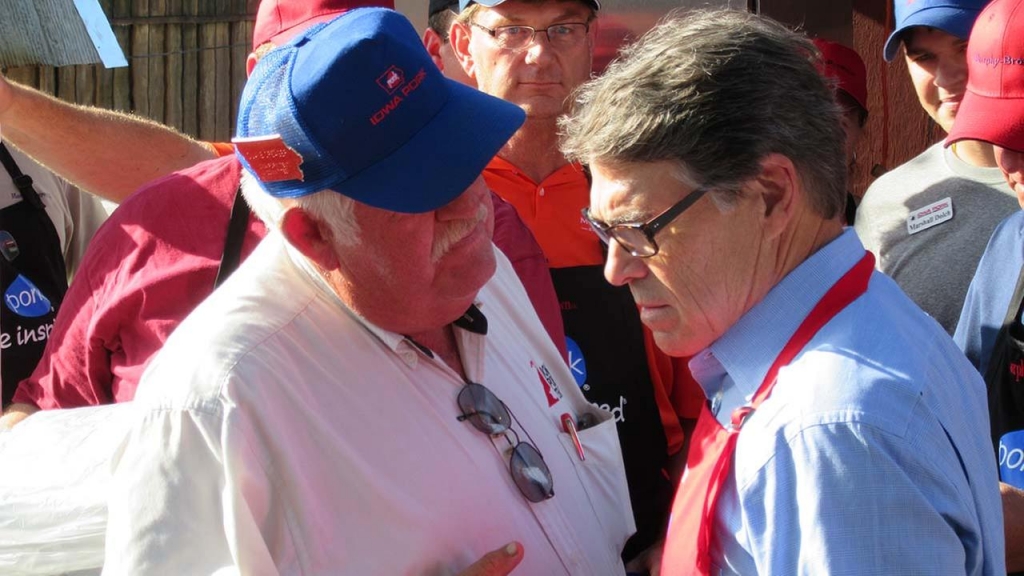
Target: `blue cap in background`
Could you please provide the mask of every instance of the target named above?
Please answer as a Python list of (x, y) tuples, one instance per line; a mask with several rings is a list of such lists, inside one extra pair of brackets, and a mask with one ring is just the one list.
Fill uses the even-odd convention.
[(903, 34), (908, 28), (916, 26), (925, 26), (938, 29), (964, 40), (968, 39), (973, 24), (982, 9), (988, 4), (989, 0), (894, 0), (895, 29), (886, 42), (883, 53), (885, 61), (892, 61), (896, 56)]

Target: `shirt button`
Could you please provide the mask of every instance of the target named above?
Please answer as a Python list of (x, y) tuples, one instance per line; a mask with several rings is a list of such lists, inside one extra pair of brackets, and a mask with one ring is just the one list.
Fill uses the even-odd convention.
[(539, 191), (539, 195), (543, 197), (544, 195), (545, 197), (545, 190), (544, 188), (540, 188)]
[(710, 410), (713, 416), (717, 417), (719, 411), (720, 411), (723, 398), (724, 394), (724, 390), (719, 390), (712, 398), (710, 404)]

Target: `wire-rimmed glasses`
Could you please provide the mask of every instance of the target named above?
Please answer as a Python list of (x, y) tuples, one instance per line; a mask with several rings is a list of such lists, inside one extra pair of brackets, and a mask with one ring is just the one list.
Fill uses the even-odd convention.
[(537, 32), (543, 31), (552, 47), (557, 48), (567, 48), (578, 46), (589, 33), (589, 23), (582, 22), (557, 23), (540, 29), (524, 25), (511, 25), (489, 28), (473, 22), (471, 25), (486, 32), (494, 38), (500, 48), (511, 50), (521, 50), (532, 43)]
[[(510, 472), (514, 482), (526, 499), (535, 504), (554, 497), (552, 475), (541, 454), (531, 442), (521, 441), (511, 426), (514, 417), (505, 404), (483, 385), (468, 382), (458, 394), (457, 403), (463, 415), (457, 417), (459, 421), (468, 421), (478, 430), (492, 436), (503, 435), (511, 447)], [(507, 432), (512, 432), (514, 440), (508, 437)]]

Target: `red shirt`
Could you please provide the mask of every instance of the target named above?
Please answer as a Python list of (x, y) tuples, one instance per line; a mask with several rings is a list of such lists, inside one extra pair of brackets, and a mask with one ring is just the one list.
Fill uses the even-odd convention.
[[(19, 385), (13, 401), (32, 404), (44, 409), (73, 407), (131, 400), (145, 366), (182, 319), (212, 291), (224, 245), (230, 210), (240, 178), (240, 164), (231, 156), (205, 162), (151, 183), (127, 199), (95, 234), (56, 319), (51, 337), (41, 360), (33, 374)], [(241, 253), (246, 258), (266, 232), (264, 225), (252, 216)]]

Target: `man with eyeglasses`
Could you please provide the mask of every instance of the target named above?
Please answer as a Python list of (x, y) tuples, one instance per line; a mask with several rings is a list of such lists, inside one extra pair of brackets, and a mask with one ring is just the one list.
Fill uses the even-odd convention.
[(987, 438), (988, 414), (984, 384), (941, 327), (927, 316), (888, 277), (874, 270), (874, 259), (844, 222), (846, 168), (840, 110), (816, 66), (817, 53), (809, 39), (769, 19), (740, 11), (695, 11), (663, 22), (633, 46), (597, 80), (580, 90), (572, 116), (564, 121), (566, 154), (592, 166), (593, 186), (586, 218), (609, 246), (606, 276), (614, 285), (629, 286), (660, 348), (676, 356), (691, 356), (690, 369), (707, 394), (668, 529), (660, 574), (1004, 574), (1002, 516), (994, 456)]
[[(264, 56), (253, 71), (241, 100), (235, 150), (245, 169), (242, 194), (271, 231), (232, 276), (182, 323), (150, 364), (133, 403), (138, 416), (115, 460), (105, 574), (455, 574), (495, 548), (503, 559), (522, 560), (521, 574), (622, 575), (621, 548), (634, 529), (612, 415), (587, 403), (535, 314), (510, 265), (491, 244), (492, 208), (480, 170), (524, 120), (522, 110), (441, 76), (406, 19), (394, 11), (363, 7), (311, 28)], [(454, 138), (467, 148), (446, 146)]]
[(526, 121), (485, 169), (484, 178), (491, 189), (514, 206), (545, 252), (561, 307), (571, 370), (589, 401), (612, 411), (617, 420), (637, 528), (623, 555), (629, 561), (657, 542), (663, 534), (674, 482), (682, 468), (685, 433), (699, 410), (700, 394), (682, 363), (658, 351), (642, 322), (628, 289), (609, 285), (602, 275), (604, 249), (579, 213), (588, 203), (589, 183), (581, 164), (568, 161), (558, 148), (558, 118), (567, 112), (569, 94), (590, 77), (599, 3), (595, 0), (462, 0), (460, 13), (448, 32), (451, 48), (466, 73), (482, 91), (518, 105), (526, 112)]

